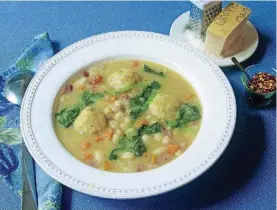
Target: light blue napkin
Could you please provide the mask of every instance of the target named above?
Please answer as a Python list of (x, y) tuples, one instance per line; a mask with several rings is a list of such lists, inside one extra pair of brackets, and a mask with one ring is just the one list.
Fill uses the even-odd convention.
[[(30, 47), (27, 48), (12, 66), (8, 69), (0, 72), (0, 152), (0, 179), (4, 182), (20, 196), (22, 196), (22, 148), (25, 149), (22, 143), (22, 138), (19, 127), (20, 117), (19, 119), (20, 107), (8, 102), (3, 95), (3, 89), (6, 81), (14, 72), (29, 70), (36, 72), (42, 64), (55, 54), (54, 52), (52, 44), (47, 33), (43, 33), (35, 37), (33, 42)], [(62, 189), (61, 184), (57, 182), (47, 175), (32, 159), (27, 151), (27, 156), (24, 158), (26, 166), (27, 175), (35, 201), (37, 201), (37, 208), (43, 210), (53, 210), (60, 209)]]

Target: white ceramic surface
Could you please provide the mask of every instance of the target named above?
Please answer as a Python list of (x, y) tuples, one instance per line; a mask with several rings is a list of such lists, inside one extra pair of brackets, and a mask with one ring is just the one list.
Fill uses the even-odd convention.
[[(184, 35), (186, 33), (189, 22), (189, 18), (190, 12), (186, 12), (179, 16), (173, 23), (170, 30), (170, 36), (171, 36), (187, 43), (197, 48), (201, 51), (205, 53), (204, 50), (204, 42), (200, 43), (200, 40), (196, 40), (185, 38)], [(245, 38), (244, 41), (244, 46), (242, 51), (232, 56), (236, 57), (239, 62), (242, 62), (246, 60), (251, 56), (253, 55), (257, 48), (259, 40), (258, 34), (255, 27), (248, 21), (245, 28), (244, 33)], [(232, 66), (234, 65), (232, 61), (231, 62), (231, 57), (222, 58), (212, 55), (210, 55), (206, 53), (218, 66), (223, 67)]]
[[(145, 197), (166, 192), (181, 186), (196, 178), (209, 168), (220, 156), (228, 144), (234, 129), (236, 117), (236, 105), (233, 91), (227, 79), (219, 67), (212, 62), (208, 57), (186, 44), (164, 35), (149, 32), (125, 31), (123, 32), (115, 32), (94, 36), (75, 43), (58, 53), (42, 66), (31, 82), (26, 92), (21, 109), (21, 129), (27, 148), (37, 163), (52, 177), (67, 186), (79, 191), (96, 196), (116, 199)], [(122, 58), (133, 58), (150, 60), (165, 65), (179, 73), (191, 83), (198, 93), (203, 107), (202, 125), (194, 143), (178, 158), (162, 167), (149, 171), (137, 173), (115, 173), (98, 170), (80, 162), (68, 153), (58, 140), (53, 129), (52, 118), (52, 108), (54, 100), (58, 91), (68, 78), (82, 67), (107, 60)]]

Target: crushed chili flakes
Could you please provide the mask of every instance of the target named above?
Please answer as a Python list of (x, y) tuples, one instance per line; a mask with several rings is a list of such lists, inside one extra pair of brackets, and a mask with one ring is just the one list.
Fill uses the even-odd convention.
[(258, 72), (249, 82), (249, 88), (254, 91), (258, 93), (267, 93), (272, 92), (276, 90), (276, 77), (270, 74), (263, 72)]

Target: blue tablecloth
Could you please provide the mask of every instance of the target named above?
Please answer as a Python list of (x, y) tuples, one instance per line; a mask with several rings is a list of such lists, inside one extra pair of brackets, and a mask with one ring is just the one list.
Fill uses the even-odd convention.
[[(274, 105), (266, 109), (260, 110), (249, 108), (245, 102), (244, 93), (240, 80), (240, 74), (235, 68), (224, 68), (226, 74), (231, 83), (236, 95), (238, 111), (237, 123), (234, 135), (229, 147), (217, 164), (198, 179), (190, 184), (175, 191), (151, 198), (134, 200), (125, 200), (121, 201), (97, 198), (80, 193), (64, 187), (62, 209), (91, 209), (100, 210), (118, 209), (122, 210), (153, 209), (190, 209), (271, 210), (275, 209), (276, 189), (276, 159), (276, 109)], [(18, 57), (18, 51), (25, 48), (30, 40), (37, 34), (47, 31), (56, 42), (55, 47), (61, 49), (79, 40), (99, 33), (122, 30), (142, 30), (168, 34), (172, 22), (181, 14), (189, 9), (189, 2), (8, 2), (0, 2), (0, 71), (8, 67)], [(260, 38), (260, 43), (257, 51), (252, 58), (247, 61), (245, 65), (260, 63), (269, 68), (276, 67), (276, 2), (243, 2), (252, 9), (251, 20), (258, 30)], [(20, 209), (20, 200), (4, 184), (0, 183), (0, 210)]]

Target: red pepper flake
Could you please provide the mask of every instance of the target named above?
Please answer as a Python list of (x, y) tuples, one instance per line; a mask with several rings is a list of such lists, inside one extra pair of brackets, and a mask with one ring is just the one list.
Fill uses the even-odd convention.
[(73, 89), (73, 85), (69, 84), (66, 84), (65, 88), (64, 93), (68, 93), (72, 91)]
[(84, 77), (89, 77), (89, 73), (85, 71), (83, 71), (82, 74)]
[(270, 74), (264, 72), (260, 72), (255, 75), (254, 76), (249, 82), (249, 88), (254, 91), (258, 93), (268, 93), (272, 92), (276, 90), (276, 77)]

